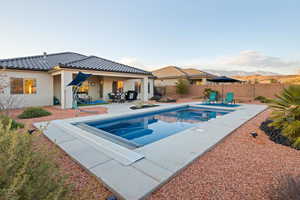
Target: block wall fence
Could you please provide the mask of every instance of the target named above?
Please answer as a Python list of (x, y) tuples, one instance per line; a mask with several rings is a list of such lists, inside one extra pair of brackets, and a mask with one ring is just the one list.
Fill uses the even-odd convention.
[(190, 85), (189, 88), (188, 94), (181, 96), (176, 93), (176, 86), (172, 86), (156, 87), (156, 90), (164, 95), (175, 98), (179, 98), (181, 97), (185, 98), (190, 97), (190, 98), (194, 97), (198, 97), (203, 98), (205, 88), (211, 88), (212, 90), (216, 90), (221, 95), (225, 96), (227, 92), (233, 92), (235, 96), (235, 100), (236, 99), (240, 101), (250, 101), (254, 99), (255, 97), (259, 96), (263, 96), (269, 98), (274, 98), (276, 94), (278, 94), (284, 89), (282, 88), (286, 88), (291, 85), (289, 84), (274, 83), (272, 84), (239, 84), (236, 83), (232, 84), (225, 84), (203, 85)]

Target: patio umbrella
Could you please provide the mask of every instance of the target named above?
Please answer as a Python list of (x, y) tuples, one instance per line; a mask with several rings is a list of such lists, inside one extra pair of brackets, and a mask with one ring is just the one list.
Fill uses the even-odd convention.
[(91, 76), (93, 75), (91, 74), (87, 74), (80, 72), (76, 75), (76, 77), (66, 86), (79, 86)]
[(77, 86), (73, 91), (73, 106), (71, 106), (75, 109), (77, 109), (77, 93), (79, 89), (79, 88), (82, 84), (85, 81), (91, 76), (93, 75), (91, 74), (87, 74), (80, 72), (76, 75), (76, 76), (67, 86), (67, 87), (70, 86)]
[(209, 81), (219, 83), (229, 83), (238, 82), (242, 82), (241, 80), (235, 79), (228, 77), (225, 76), (221, 76), (216, 78), (210, 79), (207, 80)]
[[(223, 76), (221, 76), (216, 78), (210, 79), (208, 79), (208, 81), (218, 83), (237, 83), (237, 82), (241, 83), (243, 81), (236, 79), (234, 79), (229, 77)], [(224, 91), (224, 87), (222, 84), (222, 98), (224, 97), (223, 95)]]

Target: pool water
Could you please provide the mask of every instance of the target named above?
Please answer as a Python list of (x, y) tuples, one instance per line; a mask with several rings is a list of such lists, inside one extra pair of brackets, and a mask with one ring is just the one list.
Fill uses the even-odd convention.
[(91, 126), (105, 132), (121, 138), (126, 140), (133, 144), (137, 147), (145, 145), (151, 143), (182, 131), (195, 126), (200, 123), (226, 114), (232, 111), (217, 109), (203, 108), (186, 106), (175, 109), (149, 113), (145, 114), (141, 114), (136, 116), (123, 118), (119, 118), (114, 120), (107, 120), (88, 122), (84, 124)]
[(231, 104), (217, 103), (203, 103), (201, 104), (196, 104), (198, 105), (213, 106), (230, 107), (238, 107), (241, 105), (237, 104)]

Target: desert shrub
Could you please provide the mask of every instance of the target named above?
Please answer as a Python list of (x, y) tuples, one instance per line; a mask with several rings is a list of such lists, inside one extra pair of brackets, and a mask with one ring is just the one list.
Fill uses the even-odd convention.
[(277, 129), (280, 129), (282, 134), (287, 137), (292, 144), (296, 148), (300, 148), (300, 146), (296, 146), (300, 143), (297, 142), (300, 136), (300, 85), (293, 85), (283, 90), (283, 92), (274, 99), (270, 100), (270, 106), (273, 110), (270, 118), (273, 122), (269, 125)]
[(162, 96), (154, 95), (156, 96), (151, 97), (150, 100), (152, 100), (156, 101), (160, 100)]
[(300, 176), (296, 177), (294, 177), (290, 175), (284, 175), (286, 176), (282, 176), (278, 179), (279, 185), (277, 188), (272, 188), (270, 194), (270, 199), (273, 200), (296, 200), (300, 199)]
[(270, 79), (270, 83), (278, 83), (280, 82), (276, 79), (272, 79), (274, 78)]
[(203, 94), (204, 98), (208, 99), (211, 92), (215, 92), (217, 95), (218, 97), (218, 91), (214, 90), (210, 88), (205, 88)]
[(281, 130), (270, 126), (268, 125), (273, 122), (271, 121), (273, 120), (269, 120), (269, 119), (265, 121), (260, 125), (260, 129), (265, 132), (265, 134), (269, 136), (270, 140), (274, 141), (273, 142), (287, 146), (291, 146), (291, 143), (288, 138), (281, 134)]
[(4, 124), (0, 122), (0, 195), (0, 199), (21, 200), (34, 200), (32, 199), (41, 200), (39, 199), (48, 200), (58, 199), (65, 200), (70, 199), (71, 195), (70, 193), (71, 189), (70, 185), (66, 184), (66, 178), (60, 172), (57, 166), (53, 161), (51, 151), (42, 147), (37, 147), (34, 142), (37, 137), (26, 133), (26, 131), (21, 129), (14, 130), (9, 127), (4, 128)]
[(0, 116), (0, 120), (2, 124), (3, 128), (5, 128), (10, 127), (8, 128), (13, 129), (24, 128), (24, 124), (18, 122), (3, 114), (1, 115)]
[(28, 107), (30, 108), (26, 108), (18, 117), (18, 118), (25, 119), (30, 118), (34, 118), (46, 116), (51, 115), (52, 114), (48, 111), (40, 107)]
[(169, 103), (176, 102), (176, 99), (174, 99), (170, 97), (165, 96), (161, 98), (157, 101), (159, 102), (164, 103)]
[(257, 98), (256, 96), (254, 100), (260, 101), (262, 103), (270, 103), (270, 100), (267, 98), (263, 96), (257, 96)]
[(188, 94), (189, 90), (189, 82), (187, 80), (183, 79), (179, 79), (176, 83), (176, 92), (181, 95)]
[(134, 106), (137, 108), (142, 108), (144, 104), (144, 102), (142, 101), (136, 101)]

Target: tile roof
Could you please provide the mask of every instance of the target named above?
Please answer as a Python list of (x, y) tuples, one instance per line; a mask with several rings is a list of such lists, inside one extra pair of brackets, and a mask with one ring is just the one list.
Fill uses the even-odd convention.
[(205, 78), (212, 78), (217, 77), (214, 75), (209, 73), (196, 69), (191, 68), (187, 69), (180, 68), (175, 66), (169, 66), (158, 69), (152, 72), (154, 76), (155, 76), (160, 79), (169, 78), (186, 78), (190, 79)]
[(71, 68), (85, 69), (92, 70), (97, 70), (113, 72), (133, 73), (138, 74), (147, 74), (151, 75), (151, 72), (149, 72), (136, 68), (126, 65), (122, 64), (109, 60), (95, 56), (90, 56), (79, 60), (73, 61), (63, 64), (61, 64), (62, 67)]
[(82, 69), (86, 69), (104, 71), (118, 72), (129, 73), (144, 74), (151, 75), (151, 72), (146, 71), (112, 61), (94, 56), (87, 56), (80, 54), (72, 52), (61, 52), (63, 53), (47, 54), (46, 56), (42, 55), (15, 58), (7, 59), (0, 59), (0, 67), (3, 68), (15, 69), (30, 70), (48, 71), (52, 69), (56, 66), (66, 67), (67, 68)]

